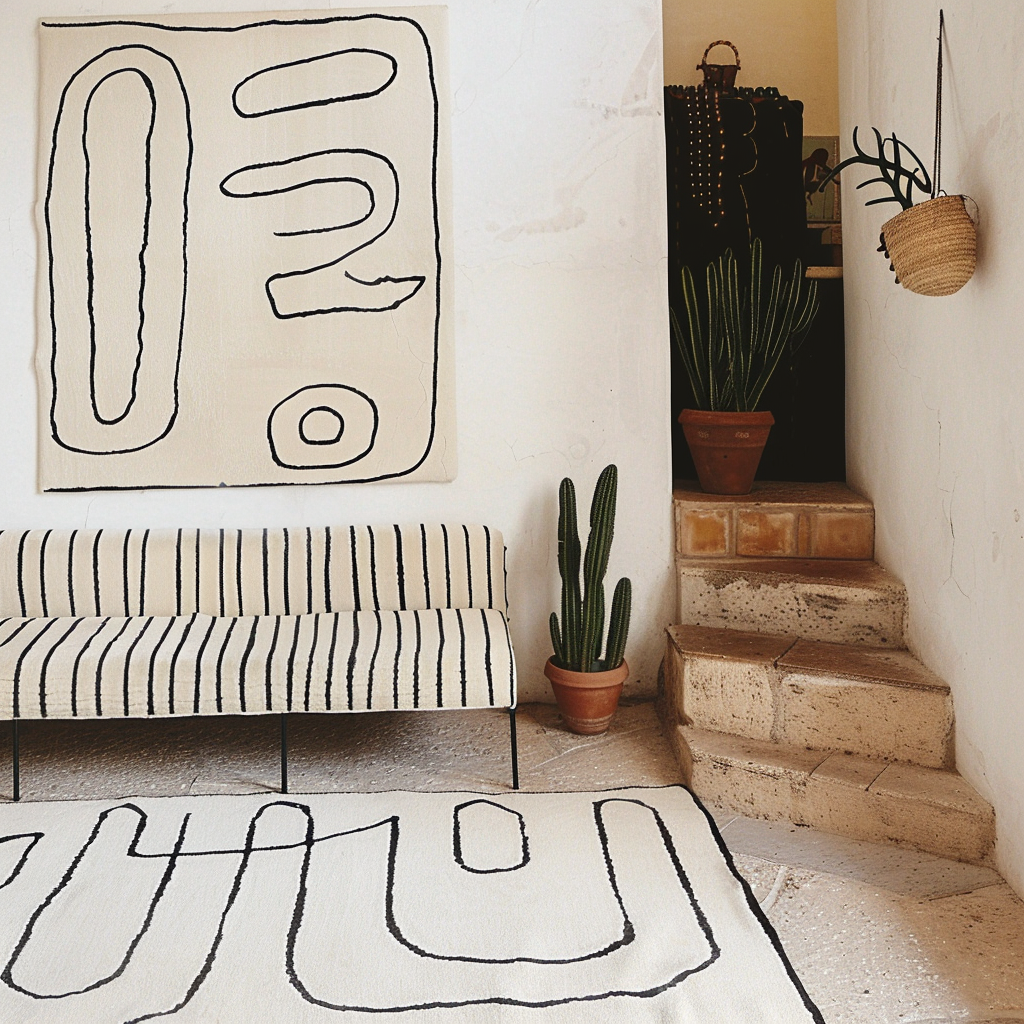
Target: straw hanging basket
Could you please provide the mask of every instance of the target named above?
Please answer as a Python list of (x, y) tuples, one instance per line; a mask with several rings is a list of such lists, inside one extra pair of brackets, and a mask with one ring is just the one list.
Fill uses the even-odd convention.
[(883, 225), (881, 234), (882, 248), (889, 257), (898, 282), (910, 291), (927, 296), (943, 296), (955, 293), (972, 277), (976, 266), (976, 233), (974, 224), (967, 212), (963, 195), (945, 195), (931, 199), (906, 209)]

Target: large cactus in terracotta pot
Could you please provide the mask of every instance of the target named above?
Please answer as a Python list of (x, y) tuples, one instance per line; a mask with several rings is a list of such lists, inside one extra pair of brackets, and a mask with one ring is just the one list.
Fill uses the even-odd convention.
[(583, 673), (601, 672), (617, 669), (623, 664), (631, 607), (631, 581), (624, 577), (618, 581), (613, 594), (604, 657), (601, 657), (605, 623), (605, 600), (604, 583), (614, 531), (617, 484), (617, 468), (613, 463), (603, 470), (596, 485), (590, 512), (590, 529), (583, 561), (583, 588), (580, 587), (581, 545), (578, 532), (575, 488), (570, 478), (563, 479), (559, 489), (558, 562), (561, 579), (561, 621), (554, 611), (549, 618), (555, 664), (560, 668)]

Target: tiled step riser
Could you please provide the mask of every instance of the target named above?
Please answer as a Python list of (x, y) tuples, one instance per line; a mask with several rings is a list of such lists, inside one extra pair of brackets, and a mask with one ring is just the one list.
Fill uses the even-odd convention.
[(850, 559), (872, 559), (874, 546), (874, 511), (871, 503), (840, 484), (794, 484), (757, 482), (749, 495), (725, 496), (706, 494), (693, 484), (681, 484), (674, 492), (677, 553), (685, 557), (724, 557)]
[(786, 580), (764, 583), (746, 578), (730, 578), (730, 574), (694, 565), (685, 559), (678, 559), (678, 623), (777, 634), (787, 634), (821, 641), (901, 648), (904, 643), (904, 624), (906, 613), (906, 595), (902, 588), (884, 592), (865, 587), (827, 585), (811, 581)]
[(873, 513), (845, 513), (833, 514), (811, 510), (800, 512), (766, 512), (749, 509), (729, 510), (677, 508), (677, 552), (687, 557), (725, 557), (738, 556), (766, 558), (872, 559), (874, 546), (874, 528)]
[(673, 667), (666, 675), (666, 697), (673, 705), (677, 718), (703, 729), (759, 740), (907, 762), (935, 768), (950, 767), (953, 762), (953, 710), (948, 690), (923, 688), (789, 671), (771, 663), (684, 654), (669, 640), (666, 659)]
[(925, 799), (918, 793), (853, 786), (834, 778), (820, 777), (802, 769), (717, 756), (689, 740), (692, 733), (682, 726), (673, 729), (674, 741), (688, 784), (701, 799), (748, 817), (787, 821), (862, 840), (902, 844), (935, 855), (977, 863), (990, 861), (994, 840), (994, 818), (990, 809), (953, 807), (944, 802)]

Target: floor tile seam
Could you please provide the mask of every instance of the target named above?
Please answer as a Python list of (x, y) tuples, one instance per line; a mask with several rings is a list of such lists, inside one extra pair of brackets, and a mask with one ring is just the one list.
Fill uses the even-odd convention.
[(618, 738), (627, 736), (644, 730), (636, 729), (626, 733), (621, 733), (614, 737), (606, 737), (595, 743), (583, 744), (578, 744), (555, 754), (545, 760), (531, 765), (530, 770), (538, 769), (553, 762), (584, 751), (591, 751), (605, 748), (616, 743)]
[[(934, 902), (944, 898), (960, 895), (965, 895), (991, 887), (998, 887), (1001, 883), (995, 882), (967, 890), (938, 894), (932, 896), (905, 892), (891, 887), (881, 880), (873, 880), (854, 873), (834, 870), (814, 864), (775, 854), (738, 849), (733, 851), (747, 857), (761, 860), (767, 863), (797, 871), (805, 871), (817, 877), (855, 883), (883, 893), (896, 900), (915, 903)], [(866, 840), (859, 840), (886, 851), (890, 851), (894, 848), (889, 843), (882, 841), (873, 842)]]
[(970, 895), (982, 892), (987, 889), (997, 888), (1005, 886), (1009, 888), (1005, 880), (1000, 877), (997, 881), (985, 883), (985, 884), (972, 887), (928, 896), (923, 896), (919, 898), (921, 902), (936, 903), (946, 899)]
[[(629, 736), (649, 731), (648, 726), (642, 723), (641, 724), (585, 737), (571, 748), (573, 750), (599, 747), (607, 743)], [(547, 734), (553, 734), (557, 736), (563, 736), (570, 735), (564, 727), (557, 727), (539, 726)]]

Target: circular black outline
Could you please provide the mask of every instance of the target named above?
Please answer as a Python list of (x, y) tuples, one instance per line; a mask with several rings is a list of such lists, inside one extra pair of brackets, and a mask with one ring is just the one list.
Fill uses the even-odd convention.
[[(304, 444), (315, 446), (326, 446), (338, 443), (341, 439), (345, 431), (345, 421), (340, 412), (328, 406), (317, 406), (307, 410), (300, 419), (298, 425), (299, 438)], [(333, 414), (338, 422), (338, 432), (334, 438), (329, 440), (317, 440), (307, 437), (304, 428), (305, 420), (315, 412), (325, 412)]]
[[(267, 437), (272, 459), (280, 468), (303, 471), (333, 469), (341, 468), (363, 459), (374, 447), (379, 428), (380, 418), (378, 406), (370, 396), (356, 388), (347, 385), (335, 383), (317, 383), (303, 386), (279, 401), (271, 410), (267, 420)], [(279, 455), (274, 441), (272, 424), (276, 413), (280, 407), (305, 391), (314, 390), (320, 388), (336, 388), (355, 393), (370, 405), (373, 413), (373, 426), (368, 444), (364, 450), (352, 458), (341, 462), (308, 466), (291, 464), (283, 461)]]

